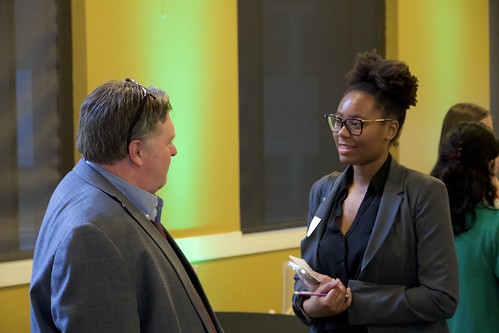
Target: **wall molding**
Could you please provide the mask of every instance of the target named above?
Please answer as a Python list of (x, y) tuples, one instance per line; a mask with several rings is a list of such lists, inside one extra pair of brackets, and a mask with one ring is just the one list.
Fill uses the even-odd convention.
[(29, 284), (31, 276), (32, 268), (32, 262), (31, 258), (26, 260), (12, 261), (0, 263), (0, 287), (7, 287), (19, 285)]
[[(188, 259), (193, 264), (211, 260), (276, 251), (288, 249), (299, 248), (301, 239), (305, 236), (306, 231), (306, 227), (301, 227), (282, 230), (245, 234), (239, 231), (219, 234), (182, 238), (176, 239), (178, 244)], [(32, 260), (20, 260), (0, 263), (0, 288), (29, 284), (32, 271)]]

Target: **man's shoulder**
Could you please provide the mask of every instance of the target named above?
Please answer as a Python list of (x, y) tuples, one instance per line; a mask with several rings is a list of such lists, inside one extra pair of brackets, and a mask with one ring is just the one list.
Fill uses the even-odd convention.
[(50, 214), (51, 212), (56, 211), (58, 215), (69, 215), (73, 216), (80, 215), (93, 215), (104, 210), (111, 211), (115, 209), (123, 210), (120, 204), (115, 205), (110, 203), (117, 201), (100, 187), (98, 183), (91, 182), (84, 178), (73, 170), (68, 173), (60, 182), (52, 194), (47, 210), (46, 215)]

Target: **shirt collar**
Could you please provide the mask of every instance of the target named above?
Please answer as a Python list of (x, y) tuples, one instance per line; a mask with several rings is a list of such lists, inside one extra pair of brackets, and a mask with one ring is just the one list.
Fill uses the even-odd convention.
[(371, 180), (371, 184), (376, 194), (382, 194), (386, 181), (389, 172), (389, 168), (391, 160), (392, 159), (391, 154), (388, 154), (388, 156), (382, 167), (380, 169)]
[[(389, 171), (390, 164), (392, 157), (390, 153), (382, 166), (378, 171), (373, 177), (370, 182), (368, 189), (368, 191), (374, 191), (374, 193), (381, 195), (383, 191)], [(353, 168), (350, 164), (346, 170), (346, 174), (345, 181), (341, 185), (340, 190), (348, 190), (349, 185), (352, 183), (353, 177)]]
[(160, 223), (161, 213), (163, 206), (163, 200), (159, 197), (141, 189), (129, 183), (123, 179), (113, 174), (94, 163), (90, 161), (85, 161), (87, 164), (107, 179), (115, 186), (145, 215), (147, 219)]

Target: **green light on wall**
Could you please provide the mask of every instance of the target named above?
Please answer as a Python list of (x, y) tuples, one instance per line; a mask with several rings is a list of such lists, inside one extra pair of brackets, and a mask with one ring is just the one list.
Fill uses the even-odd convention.
[(145, 17), (141, 19), (147, 27), (143, 42), (146, 49), (142, 72), (150, 80), (146, 83), (163, 88), (170, 95), (173, 108), (172, 119), (176, 129), (175, 143), (179, 154), (172, 159), (167, 186), (157, 193), (166, 201), (162, 219), (169, 230), (188, 229), (203, 229), (205, 233), (211, 233), (228, 224), (239, 225), (238, 153), (237, 26), (235, 1), (172, 1), (161, 1), (161, 7), (150, 6)]

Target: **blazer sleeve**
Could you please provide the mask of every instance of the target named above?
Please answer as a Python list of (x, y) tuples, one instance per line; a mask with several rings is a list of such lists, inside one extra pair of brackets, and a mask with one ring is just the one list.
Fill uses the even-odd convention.
[[(443, 182), (427, 177), (416, 179), (412, 184), (412, 189), (407, 190), (402, 204), (399, 209), (393, 229), (405, 228), (405, 232), (401, 232), (395, 237), (388, 237), (374, 260), (376, 265), (366, 268), (366, 275), (361, 279), (349, 281), (353, 296), (353, 302), (349, 310), (349, 323), (361, 325), (392, 325), (442, 321), (452, 316), (457, 306), (458, 294), (458, 283), (457, 260), (451, 225), (447, 192)], [(400, 253), (411, 253), (406, 257), (400, 257)], [(404, 261), (415, 263), (404, 266)], [(400, 269), (403, 265), (407, 272)]]
[(133, 272), (128, 272), (123, 257), (109, 236), (95, 225), (85, 224), (73, 230), (60, 245), (56, 252), (53, 265), (51, 285), (51, 309), (55, 324), (61, 332), (140, 332), (140, 326), (136, 301), (136, 294), (129, 278)]

